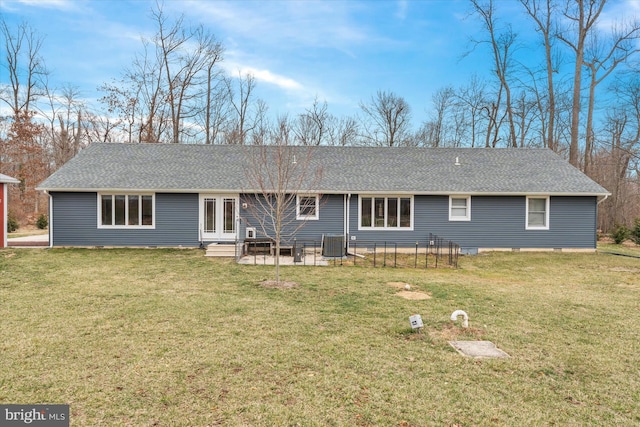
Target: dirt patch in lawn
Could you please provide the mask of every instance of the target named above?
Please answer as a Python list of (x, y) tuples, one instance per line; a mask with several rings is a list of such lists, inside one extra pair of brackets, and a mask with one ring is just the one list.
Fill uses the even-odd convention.
[(282, 281), (268, 280), (260, 283), (263, 287), (281, 289), (291, 289), (299, 287), (299, 284), (295, 282), (287, 281)]
[(401, 291), (397, 293), (396, 294), (396, 295), (404, 298), (410, 300), (422, 300), (431, 299), (431, 295), (430, 295), (426, 293), (414, 291)]
[(428, 293), (417, 291), (412, 291), (412, 285), (408, 283), (404, 282), (387, 282), (387, 286), (402, 290), (398, 292), (397, 291), (396, 295), (410, 300), (421, 300), (430, 299), (431, 295)]
[(438, 330), (432, 330), (427, 333), (434, 339), (440, 339), (448, 341), (455, 341), (461, 338), (468, 339), (474, 339), (478, 340), (483, 338), (484, 332), (482, 329), (470, 327), (468, 328), (463, 328), (450, 323), (446, 323)]

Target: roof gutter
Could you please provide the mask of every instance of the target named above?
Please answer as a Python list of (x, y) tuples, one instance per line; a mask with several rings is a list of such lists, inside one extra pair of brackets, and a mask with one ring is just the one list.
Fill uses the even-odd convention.
[[(576, 192), (509, 192), (489, 191), (485, 192), (473, 191), (466, 192), (460, 191), (395, 191), (391, 190), (377, 191), (329, 190), (313, 191), (296, 191), (300, 193), (344, 194), (354, 194), (375, 196), (376, 195), (396, 195), (419, 196), (454, 196), (458, 195), (471, 196), (584, 196), (594, 196), (599, 198), (603, 197), (602, 201), (609, 197), (610, 193), (602, 193), (588, 192), (584, 193)], [(118, 192), (127, 193), (137, 192), (156, 193), (218, 193), (222, 194), (255, 193), (261, 193), (261, 190), (243, 189), (230, 190), (195, 188), (186, 189), (174, 188), (89, 188), (71, 187), (67, 188), (45, 187), (36, 187), (36, 190), (42, 191), (46, 193), (55, 192), (85, 192), (108, 193)]]

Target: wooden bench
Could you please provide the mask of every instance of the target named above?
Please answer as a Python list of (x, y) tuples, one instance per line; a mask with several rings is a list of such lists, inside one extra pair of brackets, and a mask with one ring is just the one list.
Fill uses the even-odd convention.
[(243, 253), (247, 254), (272, 254), (273, 252), (274, 243), (273, 239), (267, 238), (247, 238), (244, 242), (244, 246)]

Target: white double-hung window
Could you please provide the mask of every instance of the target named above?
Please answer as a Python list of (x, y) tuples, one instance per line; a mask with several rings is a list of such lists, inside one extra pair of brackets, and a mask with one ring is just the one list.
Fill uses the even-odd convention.
[(449, 196), (449, 221), (471, 221), (471, 196)]
[(526, 197), (526, 230), (549, 230), (549, 197), (531, 196)]
[(296, 212), (296, 220), (319, 220), (319, 195), (297, 195)]

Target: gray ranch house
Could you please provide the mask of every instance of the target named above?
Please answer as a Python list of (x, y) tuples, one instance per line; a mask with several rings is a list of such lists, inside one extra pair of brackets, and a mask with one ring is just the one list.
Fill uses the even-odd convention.
[[(299, 241), (321, 241), (324, 235), (342, 236), (347, 244), (354, 245), (363, 242), (389, 242), (401, 247), (414, 248), (417, 242), (426, 242), (430, 233), (458, 243), (464, 253), (491, 250), (596, 250), (597, 205), (610, 193), (549, 149), (533, 149), (340, 147), (320, 146), (316, 147), (292, 147), (300, 159), (310, 157), (309, 167), (322, 170), (321, 179), (312, 187), (296, 189), (296, 206), (290, 207), (295, 219), (286, 226), (296, 228), (287, 238)], [(94, 143), (83, 151), (38, 186), (50, 196), (50, 246), (195, 247), (212, 243), (241, 243), (248, 238), (260, 238), (261, 232), (252, 203), (260, 194), (248, 179), (252, 155), (257, 150), (271, 150), (275, 147), (218, 145), (142, 144)]]

